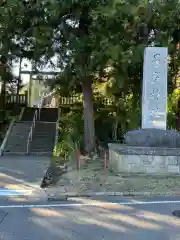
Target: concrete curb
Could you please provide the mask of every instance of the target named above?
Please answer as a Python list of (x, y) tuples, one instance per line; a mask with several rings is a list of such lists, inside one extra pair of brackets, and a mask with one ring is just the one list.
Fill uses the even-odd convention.
[(16, 120), (16, 117), (13, 117), (8, 127), (8, 129), (5, 136), (3, 141), (0, 147), (0, 156), (2, 156), (4, 151), (4, 149), (6, 145), (8, 138), (11, 132), (13, 126)]
[(180, 192), (155, 192), (157, 193), (149, 192), (134, 192), (128, 191), (130, 192), (98, 192), (80, 193), (68, 193), (53, 194), (49, 194), (47, 197), (49, 201), (57, 201), (61, 199), (64, 199), (76, 197), (87, 197), (104, 196), (122, 196), (127, 197), (144, 196), (180, 196)]

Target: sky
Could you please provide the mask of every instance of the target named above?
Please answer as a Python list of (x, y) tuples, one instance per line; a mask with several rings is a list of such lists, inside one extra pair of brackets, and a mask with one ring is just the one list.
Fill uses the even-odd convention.
[[(25, 59), (23, 59), (21, 67), (21, 70), (25, 70), (30, 71), (32, 67), (31, 64), (31, 62)], [(19, 76), (19, 63), (15, 63), (14, 61), (13, 66), (13, 70), (12, 68), (13, 73), (15, 76)], [(30, 78), (31, 77), (27, 74), (22, 74), (21, 76), (23, 83), (24, 84), (29, 82)], [(45, 67), (40, 71), (44, 72), (57, 71), (55, 72), (59, 71), (60, 73), (60, 69), (56, 68), (57, 69), (53, 69), (47, 66)], [(51, 59), (54, 64), (56, 63), (57, 59), (58, 58), (54, 57)]]
[[(12, 71), (15, 76), (19, 76), (19, 63), (13, 63), (13, 66)], [(22, 67), (22, 70), (26, 70), (30, 71), (31, 70), (31, 66), (30, 62), (26, 61), (28, 60), (23, 60), (22, 62), (22, 66), (24, 66), (25, 63), (27, 66), (27, 67)], [(29, 79), (29, 75), (21, 75), (23, 82), (23, 84), (28, 83)]]

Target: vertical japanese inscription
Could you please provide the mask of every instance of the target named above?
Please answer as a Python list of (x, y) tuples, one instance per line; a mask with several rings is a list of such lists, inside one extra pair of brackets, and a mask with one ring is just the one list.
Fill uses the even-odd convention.
[(145, 48), (144, 61), (143, 86), (142, 107), (142, 128), (155, 128), (166, 129), (166, 116), (167, 94), (167, 59), (168, 55), (167, 52), (167, 48), (151, 48)]
[(158, 115), (159, 111), (159, 104), (158, 100), (159, 100), (161, 96), (160, 95), (160, 89), (157, 88), (157, 83), (159, 83), (160, 79), (160, 71), (159, 73), (158, 68), (160, 67), (161, 61), (161, 57), (160, 59), (161, 55), (159, 54), (155, 54), (153, 55), (153, 59), (152, 61), (153, 67), (155, 70), (152, 74), (151, 88), (151, 92), (149, 100), (153, 100), (154, 102), (156, 101), (157, 103), (156, 108), (149, 109), (151, 110), (150, 115), (154, 117)]

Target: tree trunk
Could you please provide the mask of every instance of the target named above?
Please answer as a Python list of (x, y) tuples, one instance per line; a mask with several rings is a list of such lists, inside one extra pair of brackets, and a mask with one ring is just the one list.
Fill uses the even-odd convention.
[(95, 150), (95, 133), (94, 118), (93, 99), (92, 84), (92, 80), (89, 75), (88, 70), (89, 60), (92, 51), (88, 44), (89, 30), (90, 25), (92, 21), (92, 20), (89, 13), (89, 5), (84, 5), (81, 12), (79, 24), (79, 37), (85, 44), (83, 49), (81, 49), (81, 57), (79, 63), (79, 64), (83, 70), (83, 74), (81, 75), (82, 83), (83, 100), (84, 120), (84, 149), (89, 153), (90, 153)]
[(87, 80), (82, 83), (83, 101), (84, 119), (84, 144), (85, 150), (89, 153), (95, 150), (95, 131), (94, 118), (93, 99), (92, 86), (92, 82), (91, 80)]

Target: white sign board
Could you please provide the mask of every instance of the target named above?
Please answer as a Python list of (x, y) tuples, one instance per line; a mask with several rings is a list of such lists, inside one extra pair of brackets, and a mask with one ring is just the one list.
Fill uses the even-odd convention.
[(168, 62), (168, 49), (163, 47), (146, 47), (144, 54), (144, 58), (143, 81), (142, 104), (142, 129), (151, 128), (166, 129), (167, 115), (167, 84)]

